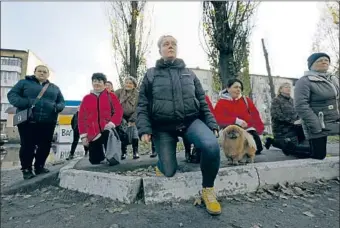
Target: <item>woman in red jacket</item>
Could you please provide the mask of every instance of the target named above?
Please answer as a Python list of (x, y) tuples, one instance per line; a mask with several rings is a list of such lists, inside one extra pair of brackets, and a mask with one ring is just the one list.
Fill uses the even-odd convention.
[(101, 73), (94, 73), (92, 76), (92, 83), (93, 89), (90, 94), (86, 95), (83, 99), (80, 106), (78, 117), (78, 125), (80, 137), (84, 146), (88, 146), (89, 152), (89, 160), (91, 164), (98, 164), (106, 158), (103, 150), (103, 144), (106, 149), (109, 132), (108, 130), (121, 124), (123, 114), (123, 110), (118, 99), (114, 93), (108, 92), (105, 88), (105, 84), (107, 80), (106, 76)]
[(227, 88), (220, 93), (220, 99), (216, 104), (214, 112), (216, 120), (218, 124), (222, 129), (229, 125), (238, 125), (243, 128), (247, 130), (254, 138), (257, 146), (256, 154), (260, 154), (263, 149), (261, 140), (259, 136), (263, 133), (264, 129), (264, 125), (261, 119), (258, 111), (253, 102), (249, 98), (242, 95), (243, 88), (243, 84), (240, 80), (236, 79), (232, 79), (228, 81)]

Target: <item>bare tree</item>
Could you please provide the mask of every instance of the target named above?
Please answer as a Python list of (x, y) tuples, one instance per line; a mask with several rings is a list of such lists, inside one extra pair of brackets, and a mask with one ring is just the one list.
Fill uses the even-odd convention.
[(321, 9), (321, 14), (320, 19), (317, 26), (317, 30), (316, 30), (313, 43), (312, 50), (316, 52), (321, 52), (319, 51), (327, 52), (330, 56), (332, 60), (331, 62), (331, 66), (335, 74), (339, 76), (339, 67), (340, 63), (339, 54), (339, 11), (340, 1), (334, 1), (330, 2), (322, 3), (323, 7)]
[(203, 1), (203, 12), (202, 27), (204, 43), (203, 48), (208, 55), (211, 66), (218, 74), (223, 87), (225, 87), (229, 78), (237, 78), (248, 57), (248, 39), (251, 33), (253, 27), (251, 21), (259, 2), (247, 1)]
[[(139, 83), (141, 77), (145, 72), (146, 61), (145, 57), (149, 50), (151, 43), (150, 39), (151, 27), (151, 14), (147, 16), (146, 7), (146, 1), (114, 1), (106, 3), (107, 9), (107, 14), (110, 24), (110, 29), (112, 37), (112, 42), (114, 62), (119, 78), (120, 85), (123, 85), (124, 78), (127, 76), (131, 76), (136, 78)], [(148, 20), (148, 25), (145, 21)]]

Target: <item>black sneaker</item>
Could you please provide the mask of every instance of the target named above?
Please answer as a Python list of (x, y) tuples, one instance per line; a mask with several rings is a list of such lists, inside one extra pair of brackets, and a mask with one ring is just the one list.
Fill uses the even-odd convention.
[(139, 159), (140, 157), (138, 153), (136, 153), (133, 155), (133, 159)]
[(36, 168), (34, 171), (36, 175), (48, 173), (50, 172), (49, 169), (43, 168)]
[(27, 180), (25, 179), (31, 179), (35, 177), (35, 176), (32, 171), (33, 170), (25, 169), (23, 170), (22, 171), (23, 175), (23, 179)]
[(152, 152), (150, 155), (150, 159), (151, 158), (157, 157), (157, 153), (156, 152)]
[(74, 155), (72, 155), (70, 154), (66, 159), (66, 160), (70, 160), (74, 159)]
[(121, 160), (125, 160), (126, 158), (126, 154), (122, 154), (121, 156)]
[(273, 138), (267, 137), (264, 145), (267, 150), (269, 150), (269, 149), (271, 146), (273, 142)]

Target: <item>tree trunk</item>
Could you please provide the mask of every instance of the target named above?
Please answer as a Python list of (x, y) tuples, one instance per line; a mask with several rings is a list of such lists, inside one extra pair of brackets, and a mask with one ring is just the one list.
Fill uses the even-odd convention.
[(273, 78), (272, 78), (270, 66), (268, 57), (268, 53), (265, 46), (264, 41), (264, 39), (261, 39), (264, 55), (266, 63), (266, 67), (268, 75), (269, 81), (270, 90), (271, 98), (274, 99), (275, 97), (275, 87), (273, 82)]
[(227, 86), (228, 80), (234, 78), (236, 78), (236, 74), (233, 61), (234, 61), (233, 56), (233, 54), (226, 53), (220, 52), (219, 59), (219, 72), (222, 85), (222, 89), (225, 89)]
[(131, 76), (137, 79), (137, 69), (136, 42), (136, 33), (137, 27), (138, 9), (138, 2), (136, 1), (131, 1), (131, 11), (132, 9), (131, 16), (131, 22), (129, 30), (130, 31), (129, 36), (129, 40), (130, 60), (130, 76)]

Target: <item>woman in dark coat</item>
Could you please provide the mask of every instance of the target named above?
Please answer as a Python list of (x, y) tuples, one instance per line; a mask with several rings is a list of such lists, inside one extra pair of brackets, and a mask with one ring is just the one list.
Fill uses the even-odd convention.
[(328, 73), (330, 58), (326, 53), (314, 53), (307, 59), (309, 71), (305, 72), (304, 76), (297, 81), (294, 92), (295, 94), (295, 107), (298, 114), (302, 120), (302, 124), (305, 135), (309, 141), (310, 151), (308, 151), (308, 156), (317, 159), (324, 159), (327, 153), (326, 149), (327, 141), (327, 136), (332, 135), (339, 135), (339, 121), (340, 117), (339, 112), (339, 79), (335, 76)]
[(291, 85), (288, 83), (282, 83), (279, 88), (277, 97), (274, 98), (272, 102), (271, 109), (272, 127), (273, 131), (274, 139), (270, 137), (266, 138), (265, 146), (267, 150), (272, 145), (277, 148), (282, 149), (285, 154), (286, 152), (286, 141), (290, 141), (296, 144), (300, 143), (305, 139), (301, 125), (301, 121), (298, 116), (294, 106), (294, 101), (290, 94), (291, 94)]
[[(58, 86), (48, 81), (49, 74), (49, 70), (46, 66), (40, 65), (34, 69), (34, 75), (28, 76), (21, 80), (11, 89), (7, 95), (10, 104), (17, 108), (17, 112), (25, 110), (33, 106), (32, 113), (32, 117), (27, 121), (17, 125), (20, 137), (21, 145), (19, 153), (22, 171), (24, 179), (29, 179), (35, 176), (32, 171), (32, 162), (35, 157), (34, 170), (36, 175), (49, 172), (49, 170), (45, 168), (45, 163), (50, 151), (54, 132), (57, 121), (58, 115), (65, 107), (63, 96)], [(40, 99), (34, 104), (35, 101), (39, 93), (44, 90), (45, 91)]]

